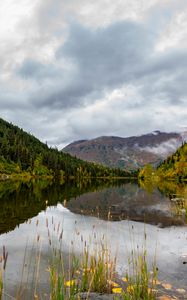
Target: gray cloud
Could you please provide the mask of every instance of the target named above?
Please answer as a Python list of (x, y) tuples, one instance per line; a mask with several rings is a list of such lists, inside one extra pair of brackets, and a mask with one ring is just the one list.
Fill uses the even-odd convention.
[(32, 79), (37, 80), (39, 79), (44, 80), (47, 78), (51, 78), (58, 77), (58, 69), (56, 68), (51, 64), (47, 65), (40, 63), (40, 62), (29, 59), (28, 59), (24, 61), (21, 66), (17, 71), (16, 69), (17, 74), (24, 78), (25, 79)]
[[(146, 61), (152, 47), (153, 41), (151, 35), (147, 33), (143, 25), (132, 22), (120, 22), (101, 29), (92, 30), (84, 27), (77, 23), (71, 24), (68, 37), (65, 43), (58, 50), (56, 54), (56, 58), (58, 65), (58, 70), (51, 65), (45, 66), (37, 62), (28, 60), (24, 62), (18, 72), (22, 76), (27, 78), (44, 80), (49, 76), (51, 81), (38, 87), (38, 91), (32, 100), (33, 104), (38, 102), (38, 93), (40, 96), (40, 104), (42, 105), (66, 108), (71, 107), (76, 107), (92, 101), (107, 89), (111, 90), (126, 82), (135, 80), (138, 75), (139, 70)], [(67, 69), (64, 65), (64, 61), (74, 67)]]
[[(155, 42), (155, 35), (149, 33), (143, 25), (135, 22), (123, 22), (125, 21), (108, 26), (105, 28), (93, 29), (87, 28), (77, 23), (70, 25), (69, 34), (65, 43), (57, 50), (56, 57), (56, 61), (58, 68), (54, 65), (50, 64), (44, 64), (31, 60), (26, 60), (18, 71), (19, 74), (27, 79), (38, 80), (40, 84), (32, 96), (31, 103), (41, 106), (61, 108), (66, 108), (78, 107), (93, 102), (98, 96), (102, 97), (104, 91), (120, 87), (121, 85), (131, 83), (137, 85), (142, 85), (142, 93), (145, 98), (161, 97), (166, 101), (181, 102), (180, 98), (186, 94), (185, 81), (181, 82), (181, 78), (187, 73), (186, 67), (187, 55), (185, 51), (172, 51), (162, 54), (153, 54)], [(64, 66), (64, 61), (70, 65), (70, 69)], [(40, 101), (37, 100), (40, 96)], [(46, 83), (46, 79), (49, 79)]]
[(81, 82), (85, 84), (89, 83), (91, 89), (101, 89), (107, 87), (112, 87), (133, 79), (136, 73), (136, 70), (144, 63), (152, 45), (152, 41), (150, 35), (146, 31), (143, 25), (133, 22), (119, 22), (104, 28), (93, 30), (83, 27), (79, 24), (75, 24), (71, 25), (68, 40), (57, 52), (57, 58), (64, 57), (64, 56), (76, 64), (78, 71), (78, 76), (80, 75)]
[(176, 50), (174, 51), (169, 51), (163, 54), (158, 55), (158, 54), (153, 57), (145, 68), (142, 68), (140, 75), (141, 81), (143, 85), (142, 88), (142, 94), (145, 100), (147, 99), (152, 99), (156, 97), (161, 100), (170, 104), (182, 104), (184, 99), (187, 95), (187, 87), (185, 83), (187, 78), (187, 55), (186, 51)]

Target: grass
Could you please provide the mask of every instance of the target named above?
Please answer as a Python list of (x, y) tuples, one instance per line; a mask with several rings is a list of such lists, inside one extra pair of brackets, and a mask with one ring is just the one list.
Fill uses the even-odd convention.
[[(116, 272), (115, 265), (116, 267), (116, 258), (112, 259), (109, 254), (107, 249), (101, 249), (101, 251), (95, 252), (95, 255), (90, 255), (86, 248), (82, 257), (82, 261), (79, 261), (75, 256), (72, 260), (72, 267), (68, 279), (63, 271), (59, 271), (54, 265), (50, 267), (51, 289), (51, 295), (50, 299), (54, 300), (65, 299), (77, 299), (81, 292), (86, 292), (88, 297), (90, 292), (112, 294), (110, 293), (118, 294), (125, 300), (156, 300), (156, 290), (155, 288), (157, 280), (157, 269), (154, 263), (153, 265), (152, 272), (148, 271), (146, 250), (143, 254), (135, 254), (132, 250), (132, 256), (129, 260), (129, 269), (123, 278), (119, 278)], [(119, 297), (116, 294), (116, 299)]]

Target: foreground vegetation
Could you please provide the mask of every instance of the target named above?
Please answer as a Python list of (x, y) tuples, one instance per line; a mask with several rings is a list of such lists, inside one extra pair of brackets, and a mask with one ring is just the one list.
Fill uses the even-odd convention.
[(67, 178), (74, 177), (78, 179), (85, 177), (124, 177), (131, 176), (131, 173), (118, 169), (112, 169), (96, 164), (83, 161), (55, 149), (48, 147), (48, 145), (41, 142), (32, 135), (25, 132), (20, 128), (0, 119), (0, 177), (6, 178), (6, 175), (12, 176), (23, 177), (36, 176), (63, 177)]
[[(82, 250), (80, 254), (76, 254), (74, 250), (74, 243), (72, 240), (68, 255), (63, 253), (63, 245), (64, 239), (63, 234), (63, 230), (60, 224), (55, 224), (52, 218), (52, 224), (54, 227), (52, 233), (50, 227), (50, 220), (46, 219), (46, 228), (48, 232), (48, 239), (50, 251), (49, 264), (47, 271), (48, 273), (48, 282), (47, 299), (56, 300), (82, 299), (80, 298), (88, 299), (90, 293), (115, 294), (117, 299), (130, 300), (155, 300), (157, 293), (156, 287), (157, 283), (157, 270), (155, 261), (153, 261), (152, 269), (148, 270), (147, 259), (147, 254), (144, 245), (141, 250), (137, 247), (136, 251), (132, 251), (126, 272), (123, 277), (119, 277), (116, 271), (117, 256), (113, 256), (104, 236), (101, 238), (94, 232), (93, 236), (89, 238), (89, 241), (84, 239), (82, 235), (78, 235), (76, 243), (80, 242)], [(0, 264), (0, 300), (5, 296), (16, 299), (43, 299), (42, 293), (40, 289), (40, 280), (41, 246), (41, 235), (36, 237), (35, 247), (36, 251), (35, 256), (35, 269), (32, 286), (32, 290), (25, 289), (24, 280), (29, 277), (24, 271), (25, 266), (31, 264), (32, 258), (28, 258), (24, 255), (22, 275), (21, 283), (14, 295), (8, 295), (4, 285), (6, 282), (6, 267), (8, 256), (8, 252), (4, 246)], [(53, 238), (55, 234), (57, 240)]]
[[(59, 271), (59, 268), (53, 266), (49, 269), (51, 281), (51, 300), (66, 299), (80, 299), (82, 294), (85, 293), (87, 299), (90, 293), (109, 294), (116, 294), (120, 295), (120, 299), (129, 300), (136, 300), (140, 299), (149, 300), (156, 300), (156, 294), (157, 272), (155, 265), (153, 271), (149, 273), (146, 258), (146, 251), (143, 253), (136, 256), (132, 256), (132, 260), (130, 263), (130, 271), (125, 274), (125, 277), (121, 278), (118, 277), (115, 269), (116, 259), (112, 259), (108, 249), (102, 245), (100, 250), (95, 250), (94, 254), (90, 256), (88, 248), (85, 248), (82, 258), (80, 261), (75, 257), (73, 257), (72, 268), (67, 281), (66, 276), (63, 270)], [(118, 299), (117, 295), (115, 298)]]

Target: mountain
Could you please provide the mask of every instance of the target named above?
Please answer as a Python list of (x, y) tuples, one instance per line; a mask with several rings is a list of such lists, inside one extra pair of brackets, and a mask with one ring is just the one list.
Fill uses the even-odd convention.
[(68, 153), (81, 159), (92, 162), (100, 163), (109, 167), (115, 167), (125, 169), (131, 169), (129, 170), (140, 168), (149, 163), (150, 163), (156, 166), (167, 157), (173, 153), (182, 144), (183, 140), (187, 138), (187, 133), (182, 134), (173, 132), (171, 133), (167, 133), (158, 131), (154, 131), (154, 132), (147, 134), (139, 136), (134, 136), (125, 138), (112, 136), (104, 136), (89, 140), (83, 140), (74, 142), (65, 147), (62, 151), (65, 153)]
[(70, 155), (49, 147), (40, 141), (32, 135), (25, 132), (20, 128), (9, 123), (0, 118), (0, 177), (4, 174), (28, 174), (34, 176), (53, 176), (74, 177), (78, 178), (83, 177), (103, 177), (126, 176), (131, 175), (124, 171), (115, 169), (112, 170), (104, 166), (86, 162), (80, 159), (75, 158)]

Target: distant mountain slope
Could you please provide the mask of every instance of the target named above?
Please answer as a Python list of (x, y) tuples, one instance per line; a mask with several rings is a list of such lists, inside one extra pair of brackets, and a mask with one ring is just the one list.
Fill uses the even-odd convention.
[(176, 151), (177, 148), (181, 145), (184, 138), (185, 137), (178, 133), (168, 133), (157, 131), (153, 132), (153, 133), (125, 138), (110, 136), (109, 137), (105, 136), (90, 140), (83, 140), (74, 142), (65, 147), (62, 151), (65, 153), (68, 153), (81, 159), (88, 160), (86, 161), (101, 163), (107, 166), (111, 167), (115, 167), (131, 169), (136, 169), (141, 167), (149, 163), (157, 165), (169, 155)]
[(20, 128), (9, 123), (0, 118), (0, 174), (10, 174), (15, 173), (19, 174), (23, 172), (26, 172), (35, 176), (46, 175), (72, 177), (70, 176), (79, 177), (97, 177), (120, 176), (124, 176), (128, 174), (124, 171), (118, 170), (112, 170), (106, 167), (83, 161), (63, 152), (50, 148), (33, 136), (25, 132)]

